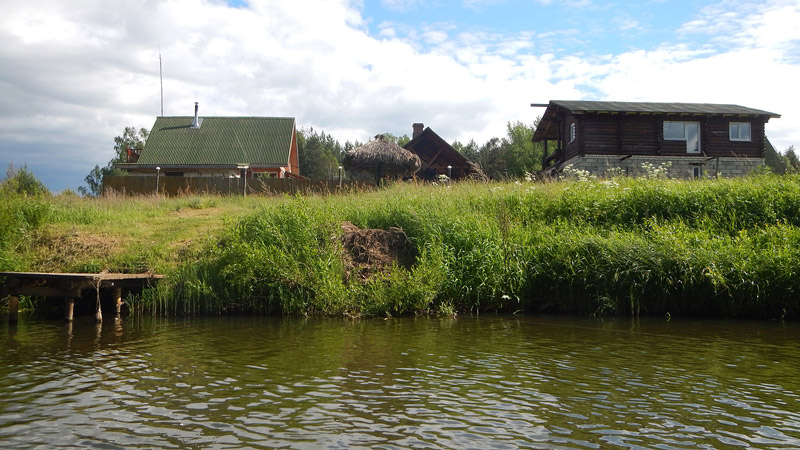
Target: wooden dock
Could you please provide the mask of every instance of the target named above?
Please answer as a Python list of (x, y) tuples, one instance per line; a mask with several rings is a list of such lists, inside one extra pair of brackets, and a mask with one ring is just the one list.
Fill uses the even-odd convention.
[(9, 321), (16, 322), (18, 314), (19, 296), (50, 297), (60, 297), (65, 299), (65, 318), (69, 321), (73, 321), (73, 312), (75, 299), (81, 298), (83, 291), (90, 289), (96, 290), (97, 306), (96, 317), (98, 321), (102, 321), (102, 313), (100, 303), (100, 289), (112, 289), (116, 307), (116, 317), (119, 317), (122, 301), (122, 289), (140, 288), (164, 278), (164, 275), (146, 273), (142, 274), (107, 273), (47, 273), (25, 272), (0, 272), (0, 281), (2, 285), (0, 292), (0, 297), (9, 296)]

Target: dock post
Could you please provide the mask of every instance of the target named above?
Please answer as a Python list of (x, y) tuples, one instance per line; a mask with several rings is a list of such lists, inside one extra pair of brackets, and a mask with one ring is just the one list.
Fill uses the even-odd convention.
[(8, 310), (9, 308), (9, 323), (16, 323), (18, 319), (18, 313), (19, 297), (13, 295), (9, 297)]
[(65, 318), (67, 321), (71, 322), (73, 321), (74, 303), (75, 302), (74, 298), (65, 298)]
[(103, 319), (102, 318), (101, 302), (100, 297), (100, 283), (98, 280), (96, 287), (96, 306), (97, 304), (96, 319), (97, 323), (101, 323)]
[(115, 289), (114, 287), (113, 293), (115, 301), (116, 311), (116, 318), (118, 321), (121, 317), (122, 297), (122, 290), (120, 287), (116, 287)]

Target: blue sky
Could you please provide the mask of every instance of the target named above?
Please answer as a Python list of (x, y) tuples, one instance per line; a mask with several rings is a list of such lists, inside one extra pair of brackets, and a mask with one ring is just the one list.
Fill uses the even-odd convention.
[[(613, 54), (633, 49), (652, 48), (664, 42), (682, 40), (675, 32), (682, 24), (690, 21), (703, 6), (703, 2), (687, 1), (612, 2), (600, 4), (588, 2), (539, 2), (534, 0), (480, 1), (366, 1), (363, 9), (371, 34), (378, 35), (385, 25), (411, 33), (421, 29), (442, 29), (449, 32), (475, 32), (502, 35), (530, 33), (532, 38), (529, 51), (537, 53), (547, 52), (592, 55)], [(703, 36), (694, 35), (692, 39), (696, 42)]]
[(413, 122), (423, 122), (448, 141), (474, 139), (479, 143), (505, 135), (508, 122), (532, 123), (542, 111), (529, 105), (555, 99), (719, 103), (738, 104), (782, 114), (767, 124), (767, 135), (780, 151), (800, 143), (800, 88), (800, 4), (795, 0), (732, 1), (728, 0), (639, 1), (551, 0), (99, 0), (4, 0), (0, 27), (0, 165), (26, 165), (54, 191), (78, 187), (94, 165), (105, 165), (113, 156), (113, 139), (127, 126), (150, 128), (160, 112), (159, 51), (163, 59), (164, 115), (192, 115), (195, 100), (204, 116), (294, 116), (299, 127), (323, 130), (340, 140), (366, 141), (378, 133), (409, 134)]

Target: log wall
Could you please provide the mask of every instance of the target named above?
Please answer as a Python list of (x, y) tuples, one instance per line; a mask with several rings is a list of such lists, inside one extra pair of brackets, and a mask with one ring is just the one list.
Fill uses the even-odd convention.
[[(588, 154), (603, 155), (638, 155), (691, 156), (686, 149), (686, 142), (677, 140), (663, 140), (663, 121), (675, 121), (698, 122), (700, 126), (700, 155), (708, 157), (732, 157), (763, 158), (765, 150), (764, 120), (751, 117), (682, 115), (608, 113), (600, 114), (581, 114), (575, 115), (567, 113), (561, 127), (563, 139), (564, 157), (558, 162), (563, 162), (572, 158)], [(751, 126), (751, 142), (731, 141), (729, 137), (729, 122), (749, 122)], [(576, 139), (569, 143), (569, 130), (571, 122), (576, 124)]]

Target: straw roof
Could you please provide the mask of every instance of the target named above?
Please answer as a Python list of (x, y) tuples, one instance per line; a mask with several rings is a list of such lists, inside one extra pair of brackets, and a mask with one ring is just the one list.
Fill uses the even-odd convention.
[(468, 168), (465, 172), (465, 177), (472, 180), (477, 181), (489, 181), (488, 177), (477, 163), (468, 160), (467, 164)]
[(417, 155), (384, 138), (384, 135), (377, 135), (375, 139), (366, 144), (352, 150), (343, 157), (343, 166), (348, 171), (355, 171), (375, 173), (378, 178), (384, 175), (397, 176), (412, 175), (421, 168), (421, 160)]

